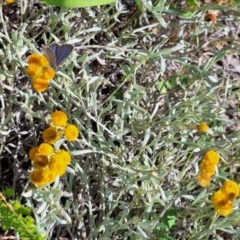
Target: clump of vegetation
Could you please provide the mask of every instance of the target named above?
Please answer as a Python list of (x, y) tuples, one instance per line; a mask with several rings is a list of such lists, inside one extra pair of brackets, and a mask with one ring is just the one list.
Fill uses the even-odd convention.
[[(8, 0), (0, 4), (0, 27), (1, 91), (0, 102), (1, 106), (0, 147), (2, 187), (15, 189), (16, 200), (8, 201), (2, 196), (2, 209), (9, 217), (8, 225), (2, 225), (2, 231), (12, 229), (23, 239), (31, 234), (48, 233), (47, 238), (90, 239), (216, 239), (220, 237), (225, 239), (238, 238), (239, 192), (239, 118), (238, 109), (240, 76), (238, 55), (240, 48), (238, 39), (239, 19), (239, 4), (234, 1), (169, 1), (117, 0), (115, 4), (88, 8), (63, 8), (51, 6), (39, 1), (19, 0), (15, 2)], [(29, 218), (30, 211), (36, 222)], [(3, 232), (3, 237), (9, 233)]]
[(4, 230), (14, 229), (19, 235), (21, 239), (27, 239), (42, 240), (46, 239), (46, 235), (40, 234), (37, 227), (34, 223), (34, 219), (30, 216), (31, 212), (32, 211), (28, 208), (20, 204), (20, 202), (18, 201), (7, 200), (4, 195), (5, 193), (8, 197), (12, 197), (13, 193), (14, 193), (12, 189), (7, 189), (2, 193), (0, 193), (0, 216), (1, 228)]

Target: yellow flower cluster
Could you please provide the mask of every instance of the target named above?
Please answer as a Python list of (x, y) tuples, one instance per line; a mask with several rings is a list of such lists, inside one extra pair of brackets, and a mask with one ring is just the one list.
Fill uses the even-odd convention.
[(30, 180), (36, 187), (40, 187), (44, 186), (49, 183), (53, 182), (58, 175), (61, 176), (65, 173), (67, 165), (71, 162), (71, 157), (69, 153), (65, 150), (61, 150), (55, 151), (53, 146), (51, 144), (55, 143), (64, 135), (68, 141), (74, 141), (78, 137), (79, 133), (78, 128), (74, 125), (68, 123), (68, 117), (64, 112), (60, 111), (56, 111), (51, 114), (51, 126), (44, 130), (42, 136), (45, 143), (43, 143), (36, 147), (33, 147), (29, 152), (29, 157), (32, 162), (33, 170), (30, 175)]
[(71, 156), (70, 155), (67, 151), (63, 150), (59, 150), (55, 152), (53, 146), (47, 143), (43, 143), (36, 147), (33, 147), (29, 152), (29, 157), (32, 162), (33, 170), (30, 175), (30, 179), (33, 184), (37, 187), (41, 187), (53, 182), (58, 175), (62, 176), (65, 173), (67, 165), (69, 165), (71, 160)]
[(213, 205), (216, 212), (220, 215), (225, 217), (232, 213), (233, 211), (233, 205), (232, 201), (238, 197), (239, 195), (239, 187), (237, 183), (233, 181), (228, 180), (223, 184), (222, 188), (214, 193), (211, 199)]
[(66, 114), (64, 112), (60, 111), (56, 111), (51, 114), (51, 122), (50, 127), (44, 130), (42, 135), (44, 142), (46, 142), (50, 144), (53, 144), (57, 142), (63, 135), (67, 141), (72, 141), (76, 140), (79, 134), (79, 130), (78, 129), (75, 125), (71, 124), (68, 124), (68, 118)]
[(50, 65), (48, 61), (44, 55), (40, 55), (33, 53), (28, 58), (28, 65), (26, 68), (26, 73), (31, 79), (32, 77), (32, 85), (35, 91), (40, 92), (41, 92), (45, 91), (48, 87), (50, 81), (55, 75), (55, 71), (54, 69), (50, 67)]
[(211, 179), (215, 172), (215, 168), (216, 166), (219, 162), (220, 157), (218, 153), (212, 150), (210, 150), (206, 152), (202, 161), (200, 164), (200, 172), (197, 178), (198, 182), (198, 184), (202, 187), (208, 187), (210, 183)]

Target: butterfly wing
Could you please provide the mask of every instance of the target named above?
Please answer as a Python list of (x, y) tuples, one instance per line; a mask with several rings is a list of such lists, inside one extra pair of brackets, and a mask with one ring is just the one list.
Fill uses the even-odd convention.
[(47, 47), (43, 49), (45, 55), (50, 65), (53, 69), (57, 69), (55, 68), (57, 67), (55, 54), (50, 47)]
[(56, 66), (58, 66), (62, 64), (71, 53), (73, 50), (73, 46), (69, 44), (67, 44), (59, 45), (55, 43), (51, 45), (49, 46), (51, 47), (49, 47), (55, 55), (56, 62)]
[(53, 52), (55, 54), (58, 48), (59, 46), (60, 48), (60, 45), (56, 43), (54, 43), (49, 46), (49, 47)]

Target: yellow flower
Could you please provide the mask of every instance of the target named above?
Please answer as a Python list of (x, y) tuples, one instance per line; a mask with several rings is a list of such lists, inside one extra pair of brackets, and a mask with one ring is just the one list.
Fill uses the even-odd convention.
[(50, 79), (54, 78), (55, 74), (55, 72), (53, 68), (47, 67), (48, 68), (44, 68), (42, 71), (43, 78), (47, 79), (48, 80), (52, 80)]
[(212, 150), (210, 150), (205, 153), (204, 158), (214, 165), (218, 164), (219, 162), (220, 157), (218, 153)]
[(197, 125), (197, 129), (199, 132), (203, 132), (203, 133), (207, 132), (207, 131), (209, 128), (207, 124), (208, 123), (202, 122), (204, 123), (199, 123), (201, 124)]
[(65, 129), (64, 133), (65, 137), (68, 141), (72, 141), (76, 140), (79, 134), (79, 132), (78, 128), (74, 125), (68, 125)]
[(6, 0), (4, 1), (8, 4), (14, 3), (16, 1), (14, 0)]
[(239, 196), (239, 187), (237, 183), (233, 181), (232, 181), (228, 180), (230, 181), (225, 181), (221, 189), (226, 195), (228, 199), (229, 200), (233, 200)]
[(30, 177), (31, 182), (37, 187), (41, 187), (47, 184), (48, 183), (47, 174), (45, 173), (48, 173), (44, 170), (38, 169), (36, 169), (32, 171), (29, 177)]
[(66, 167), (63, 163), (62, 165), (61, 159), (58, 158), (58, 154), (53, 154), (50, 159), (49, 165), (49, 169), (57, 175), (58, 175), (62, 176), (65, 172), (66, 171)]
[(38, 147), (34, 147), (32, 148), (31, 148), (29, 152), (29, 156), (30, 160), (34, 161), (32, 160), (34, 160), (36, 156), (38, 151)]
[(44, 79), (46, 78), (41, 77), (37, 77), (33, 79), (32, 84), (33, 87), (35, 91), (39, 92), (43, 92), (43, 91), (47, 90), (47, 89), (49, 85), (49, 80)]
[(199, 185), (204, 188), (208, 187), (210, 183), (211, 179), (212, 178), (208, 175), (206, 174), (202, 174), (202, 173), (198, 175), (197, 180)]
[(216, 207), (215, 210), (219, 215), (226, 217), (232, 213), (233, 212), (233, 208), (232, 203), (231, 201), (228, 201), (224, 206), (220, 207)]
[(226, 195), (222, 190), (218, 190), (218, 191), (214, 193), (211, 199), (213, 205), (215, 210), (218, 214), (226, 217), (227, 216), (232, 213), (233, 210), (232, 203), (233, 202), (229, 201)]
[(35, 53), (31, 54), (28, 58), (27, 62), (29, 63), (27, 64), (33, 64), (31, 63), (38, 65), (40, 67), (49, 66), (49, 62), (48, 61), (44, 55), (41, 55)]
[(59, 131), (54, 127), (50, 127), (46, 129), (43, 132), (42, 136), (45, 142), (52, 144), (53, 144), (58, 140), (59, 140), (61, 136), (61, 132)]
[(47, 169), (46, 172), (46, 181), (49, 183), (53, 182), (57, 176), (59, 174), (57, 174), (49, 169)]
[(56, 153), (61, 157), (62, 162), (65, 166), (69, 165), (71, 161), (71, 155), (69, 154), (70, 153), (64, 150), (60, 150)]
[(38, 154), (41, 155), (46, 156), (51, 155), (54, 151), (53, 147), (49, 144), (47, 143), (41, 143), (43, 144), (39, 145), (38, 150)]
[(200, 172), (206, 174), (210, 176), (214, 175), (215, 171), (215, 165), (211, 164), (210, 162), (205, 159), (204, 158), (200, 164)]
[(33, 63), (29, 64), (26, 68), (26, 73), (29, 77), (34, 78), (41, 75), (42, 73), (42, 67), (39, 66), (39, 65)]
[(215, 192), (212, 197), (211, 200), (214, 206), (214, 207), (218, 207), (219, 208), (223, 206), (229, 201), (226, 194), (221, 190), (219, 190)]
[(57, 175), (49, 169), (36, 169), (31, 172), (30, 177), (31, 182), (37, 187), (41, 187), (46, 185), (54, 181)]
[(40, 66), (42, 66), (41, 61), (40, 55), (35, 53), (31, 54), (28, 58), (27, 62), (29, 63), (27, 64), (34, 64)]
[(42, 67), (46, 67), (50, 65), (46, 57), (44, 56), (46, 55), (40, 55), (39, 61), (40, 59), (40, 64)]
[(70, 154), (67, 151), (63, 150), (59, 150), (59, 151), (52, 155), (51, 156), (51, 161), (54, 161), (52, 162), (56, 161), (61, 164), (61, 165), (65, 167), (69, 164), (70, 164), (71, 158)]
[(63, 127), (65, 127), (67, 124), (68, 118), (66, 114), (64, 112), (60, 111), (56, 111), (52, 113), (51, 116), (51, 120), (54, 126)]
[(32, 163), (33, 167), (37, 169), (44, 168), (48, 166), (48, 157), (46, 156), (41, 155), (37, 155), (33, 162)]
[(33, 53), (28, 58), (28, 64), (29, 64), (26, 68), (26, 74), (33, 79), (32, 81), (32, 85), (35, 91), (40, 92), (47, 90), (50, 80), (54, 77), (55, 73), (54, 68), (53, 70), (50, 66), (49, 68), (49, 63), (45, 56), (44, 55), (40, 55)]

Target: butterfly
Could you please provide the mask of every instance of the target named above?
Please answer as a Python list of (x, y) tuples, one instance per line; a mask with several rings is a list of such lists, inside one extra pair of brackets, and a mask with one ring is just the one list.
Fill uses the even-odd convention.
[(64, 62), (69, 55), (70, 55), (73, 50), (73, 45), (69, 44), (66, 44), (60, 45), (56, 43), (54, 43), (50, 45), (50, 46), (43, 49), (44, 53), (52, 68), (55, 69)]

